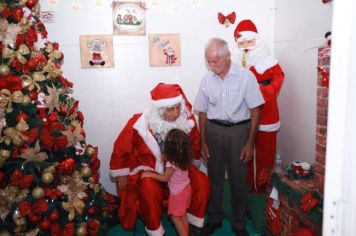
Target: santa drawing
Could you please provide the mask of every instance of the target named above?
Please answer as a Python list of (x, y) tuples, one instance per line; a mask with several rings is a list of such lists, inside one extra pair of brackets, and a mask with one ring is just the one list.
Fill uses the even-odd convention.
[(166, 64), (171, 65), (175, 63), (177, 59), (177, 57), (175, 55), (175, 50), (171, 47), (167, 47), (169, 48), (163, 49), (163, 52), (166, 56)]
[(87, 43), (87, 45), (91, 50), (92, 56), (92, 60), (88, 61), (91, 66), (98, 65), (104, 66), (105, 64), (105, 60), (102, 59), (102, 47), (103, 47), (107, 46), (107, 42), (97, 39), (96, 39)]

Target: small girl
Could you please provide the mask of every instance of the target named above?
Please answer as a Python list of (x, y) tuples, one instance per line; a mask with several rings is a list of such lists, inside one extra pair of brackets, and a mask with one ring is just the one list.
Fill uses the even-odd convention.
[(191, 196), (191, 192), (190, 181), (188, 175), (188, 167), (191, 161), (192, 156), (191, 143), (189, 136), (181, 130), (175, 129), (171, 129), (168, 133), (165, 139), (164, 146), (164, 157), (167, 161), (165, 171), (162, 175), (152, 172), (144, 172), (140, 178), (150, 177), (162, 182), (168, 182), (168, 186), (170, 191), (170, 195), (168, 201), (168, 215), (170, 215), (173, 222), (179, 235), (184, 236), (188, 236), (188, 223), (186, 215), (186, 211), (190, 204)]

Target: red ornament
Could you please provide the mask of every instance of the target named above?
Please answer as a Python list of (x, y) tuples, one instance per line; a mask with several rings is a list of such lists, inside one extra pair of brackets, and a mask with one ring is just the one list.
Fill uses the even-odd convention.
[(224, 25), (227, 26), (231, 23), (232, 24), (234, 24), (236, 19), (236, 14), (237, 13), (233, 12), (226, 16), (219, 12), (218, 15), (218, 17), (219, 23)]
[(69, 157), (62, 161), (61, 161), (59, 165), (58, 166), (59, 171), (64, 175), (68, 175), (74, 172), (76, 168), (76, 164), (74, 159), (71, 157)]
[(37, 68), (39, 64), (39, 60), (36, 58), (32, 58), (27, 61), (27, 66), (28, 64), (29, 69), (33, 69)]
[(59, 212), (55, 210), (51, 212), (48, 218), (52, 223), (55, 223), (59, 218)]
[(33, 7), (37, 4), (38, 0), (29, 0), (26, 2), (26, 6), (29, 8), (32, 8)]
[(49, 220), (48, 219), (44, 219), (40, 222), (39, 227), (41, 231), (46, 231), (50, 230), (51, 224)]
[(93, 207), (93, 206), (89, 208), (88, 211), (89, 216), (93, 217), (94, 216), (95, 216), (97, 211), (96, 207)]
[(12, 15), (15, 21), (20, 22), (22, 18), (24, 13), (22, 9), (23, 8), (17, 8), (13, 10)]
[(31, 99), (32, 100), (37, 100), (38, 95), (37, 92), (33, 91), (31, 91), (28, 95)]
[(22, 119), (25, 121), (27, 121), (29, 117), (26, 113), (20, 112), (22, 113), (19, 113), (16, 117), (17, 122), (18, 122)]

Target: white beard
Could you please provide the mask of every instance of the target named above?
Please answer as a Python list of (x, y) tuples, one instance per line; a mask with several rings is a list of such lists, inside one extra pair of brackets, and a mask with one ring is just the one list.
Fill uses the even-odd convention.
[(162, 119), (159, 109), (153, 106), (146, 112), (145, 113), (145, 117), (150, 129), (152, 130), (153, 134), (157, 133), (160, 134), (163, 139), (164, 140), (168, 132), (172, 129), (179, 129), (183, 131), (187, 134), (189, 134), (192, 129), (195, 125), (193, 120), (187, 118), (190, 116), (190, 112), (186, 109), (186, 107), (183, 102), (182, 105), (182, 110), (180, 115), (177, 120), (173, 122), (169, 122)]
[[(268, 46), (266, 44), (259, 41), (256, 41), (256, 45), (253, 49), (249, 49), (247, 52), (246, 63), (247, 61), (247, 68), (249, 68), (252, 66), (254, 66), (260, 63), (269, 56), (270, 56), (270, 54)], [(235, 55), (233, 56), (237, 63), (241, 66), (242, 64), (242, 58), (244, 51), (237, 48), (234, 53)]]

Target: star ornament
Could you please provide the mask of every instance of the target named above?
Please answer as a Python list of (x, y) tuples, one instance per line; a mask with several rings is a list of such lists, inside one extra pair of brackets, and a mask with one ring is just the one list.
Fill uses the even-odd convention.
[(45, 103), (46, 108), (48, 108), (49, 109), (48, 114), (52, 113), (55, 108), (58, 112), (60, 110), (59, 99), (59, 95), (62, 93), (58, 89), (46, 86), (49, 94), (48, 96), (44, 96)]

